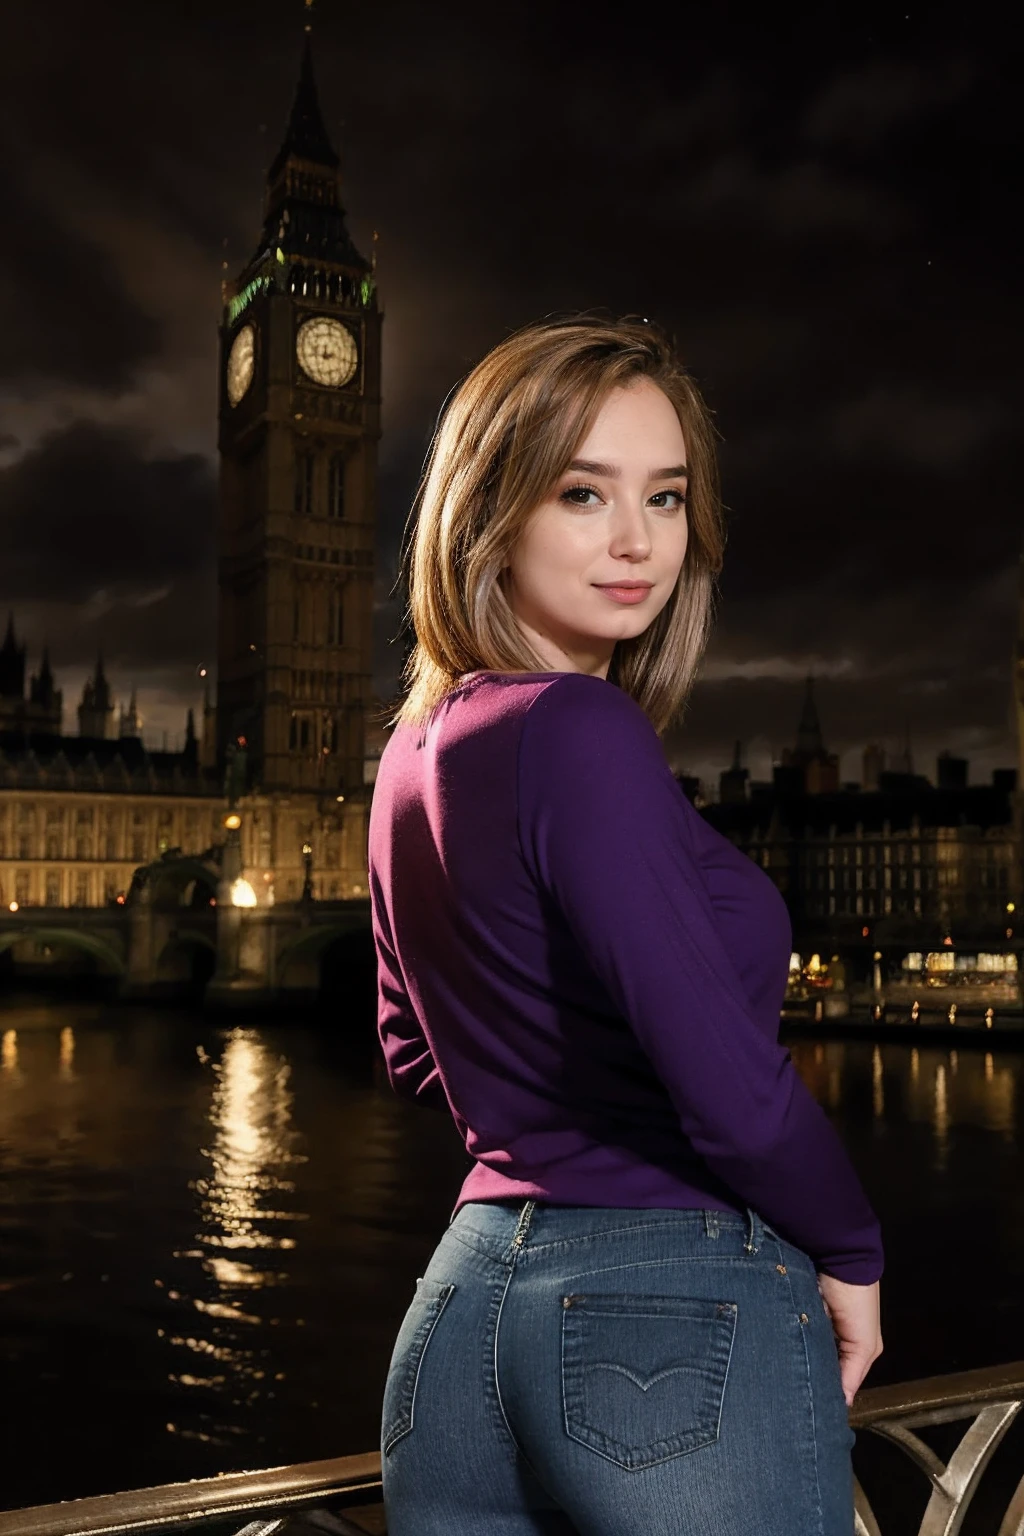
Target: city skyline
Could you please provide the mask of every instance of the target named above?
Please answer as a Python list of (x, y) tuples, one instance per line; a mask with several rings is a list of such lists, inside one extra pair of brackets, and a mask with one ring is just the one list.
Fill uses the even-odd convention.
[[(399, 604), (390, 596), (403, 522), (436, 412), (455, 380), (508, 329), (550, 309), (599, 305), (651, 314), (674, 330), (718, 417), (730, 527), (720, 619), (685, 723), (665, 744), (681, 768), (703, 778), (727, 765), (739, 735), (752, 775), (791, 738), (808, 669), (817, 677), (825, 731), (846, 780), (867, 739), (902, 745), (908, 722), (919, 772), (945, 747), (969, 758), (975, 783), (1017, 758), (1010, 711), (1020, 535), (1010, 454), (1018, 381), (1009, 364), (1016, 297), (1008, 216), (998, 194), (1013, 150), (995, 37), (948, 41), (945, 6), (918, 17), (872, 7), (780, 37), (723, 16), (690, 18), (685, 65), (652, 83), (642, 62), (619, 58), (598, 22), (578, 38), (566, 18), (500, 40), (494, 23), (455, 7), (439, 19), (396, 6), (352, 18), (319, 6), (313, 35), (321, 106), (343, 160), (343, 194), (356, 244), (368, 251), (376, 228), (385, 329), (377, 588), (376, 686), (393, 688)], [(45, 639), (67, 702), (77, 698), (101, 644), (115, 694), (136, 681), (148, 733), (177, 732), (216, 650), (213, 533), (218, 312), (223, 261), (238, 269), (258, 227), (262, 175), (283, 134), (301, 47), (302, 8), (227, 5), (202, 19), (171, 6), (161, 35), (127, 7), (108, 5), (82, 41), (59, 3), (54, 27), (29, 14), (15, 17), (4, 90), (19, 128), (19, 155), (5, 168), (20, 238), (0, 258), (0, 303), (7, 341), (1, 390), (0, 503), (7, 517), (8, 553), (0, 595), (37, 658)], [(621, 119), (599, 82), (613, 79), (624, 99)]]

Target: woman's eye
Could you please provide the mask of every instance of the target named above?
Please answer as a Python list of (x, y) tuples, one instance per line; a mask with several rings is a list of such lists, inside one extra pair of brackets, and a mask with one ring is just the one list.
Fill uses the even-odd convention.
[[(576, 506), (592, 506), (601, 501), (601, 495), (594, 487), (580, 484), (568, 487), (560, 493), (559, 500)], [(667, 507), (664, 498), (668, 497), (675, 498), (674, 503), (667, 503), (668, 509), (674, 510), (686, 505), (686, 496), (684, 492), (671, 488), (654, 494), (650, 499), (650, 503), (660, 508)], [(588, 501), (589, 496), (596, 498), (596, 502)]]
[(599, 494), (593, 487), (585, 485), (575, 485), (567, 488), (562, 492), (559, 498), (561, 501), (576, 505), (593, 505), (593, 504), (582, 499), (591, 495), (600, 499)]

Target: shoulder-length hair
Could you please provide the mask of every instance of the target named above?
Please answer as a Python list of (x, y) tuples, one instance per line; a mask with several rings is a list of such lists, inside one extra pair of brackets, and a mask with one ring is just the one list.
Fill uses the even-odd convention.
[(583, 314), (528, 324), (492, 349), (456, 387), (438, 423), (410, 516), (415, 528), (404, 559), (410, 621), (416, 638), (403, 669), (406, 697), (386, 724), (422, 724), (465, 672), (479, 669), (513, 672), (550, 670), (525, 639), (506, 596), (504, 573), (524, 524), (566, 471), (610, 390), (647, 377), (663, 391), (677, 411), (688, 454), (688, 545), (677, 585), (666, 605), (641, 635), (616, 643), (607, 678), (637, 700), (660, 735), (682, 714), (708, 639), (725, 541), (713, 426), (708, 409), (666, 335), (645, 320), (596, 318)]

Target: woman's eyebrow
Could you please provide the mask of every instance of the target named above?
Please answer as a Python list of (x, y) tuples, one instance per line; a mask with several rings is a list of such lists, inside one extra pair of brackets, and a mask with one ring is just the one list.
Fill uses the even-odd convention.
[[(611, 478), (619, 477), (621, 472), (618, 466), (596, 461), (574, 460), (568, 466), (568, 470)], [(649, 480), (688, 477), (688, 467), (684, 464), (650, 471)]]

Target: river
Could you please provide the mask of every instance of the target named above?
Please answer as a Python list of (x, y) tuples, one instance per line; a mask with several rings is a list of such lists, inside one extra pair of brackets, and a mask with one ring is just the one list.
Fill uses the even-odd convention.
[[(6, 997), (0, 1000), (0, 1337), (5, 1420), (1, 1507), (14, 1507), (249, 1468), (377, 1450), (381, 1391), (395, 1334), (414, 1286), (448, 1220), (469, 1161), (448, 1119), (395, 1098), (386, 1080), (371, 1022), (338, 1018), (216, 1024), (192, 1011)], [(884, 1352), (867, 1385), (1024, 1358), (1024, 1182), (1021, 1177), (1023, 1057), (1014, 1050), (799, 1039), (790, 1043), (795, 1063), (843, 1136), (883, 1224), (888, 1266), (882, 1282)]]

